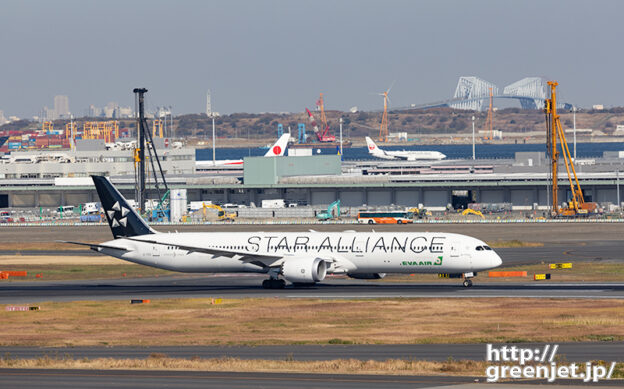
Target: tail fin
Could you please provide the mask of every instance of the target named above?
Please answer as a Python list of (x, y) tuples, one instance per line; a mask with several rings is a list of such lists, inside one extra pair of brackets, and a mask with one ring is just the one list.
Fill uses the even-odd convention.
[(290, 137), (290, 133), (284, 133), (277, 141), (273, 146), (272, 145), (264, 156), (267, 157), (279, 156), (283, 156), (287, 148), (288, 141)]
[(367, 137), (365, 138), (367, 143), (369, 153), (372, 154), (379, 154), (381, 151), (370, 137)]
[(126, 200), (105, 176), (92, 176), (100, 201), (104, 210), (110, 227), (115, 238), (143, 235), (155, 233), (137, 213), (129, 205)]

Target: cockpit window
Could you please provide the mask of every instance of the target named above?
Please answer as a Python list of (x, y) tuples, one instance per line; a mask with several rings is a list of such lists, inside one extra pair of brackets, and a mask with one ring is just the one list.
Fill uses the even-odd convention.
[(477, 246), (476, 249), (478, 251), (482, 251), (484, 250), (483, 246)]
[(491, 251), (492, 249), (488, 246), (483, 246), (484, 249), (487, 250)]

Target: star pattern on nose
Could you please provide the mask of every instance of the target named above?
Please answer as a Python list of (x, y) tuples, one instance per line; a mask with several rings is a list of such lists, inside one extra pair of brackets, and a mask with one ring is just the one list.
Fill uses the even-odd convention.
[(117, 227), (121, 226), (126, 227), (127, 225), (127, 216), (130, 211), (125, 207), (120, 205), (118, 201), (113, 204), (112, 209), (106, 211), (109, 218), (111, 227)]

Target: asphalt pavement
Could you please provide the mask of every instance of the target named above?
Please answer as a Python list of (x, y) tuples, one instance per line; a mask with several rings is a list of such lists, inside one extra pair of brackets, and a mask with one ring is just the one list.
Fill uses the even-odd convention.
[(474, 287), (466, 288), (459, 283), (396, 283), (361, 280), (326, 278), (323, 282), (307, 287), (294, 287), (290, 285), (283, 289), (262, 289), (261, 282), (267, 276), (251, 274), (221, 274), (217, 275), (174, 276), (153, 278), (66, 281), (37, 281), (0, 283), (0, 304), (16, 304), (60, 301), (177, 298), (241, 298), (264, 297), (300, 298), (350, 299), (373, 298), (485, 298), (494, 297), (535, 298), (618, 299), (624, 298), (624, 283), (475, 283)]
[[(204, 359), (228, 357), (242, 359), (288, 360), (307, 361), (331, 360), (342, 359), (375, 360), (381, 361), (391, 359), (439, 361), (445, 361), (451, 358), (455, 360), (486, 360), (486, 344), (360, 344), (358, 345), (280, 345), (240, 346), (155, 346), (143, 347), (135, 346), (93, 347), (26, 347), (4, 346), (0, 347), (0, 355), (23, 359), (39, 358), (47, 356), (51, 357), (90, 358), (145, 359), (154, 354), (175, 358), (188, 359), (198, 357)], [(587, 343), (558, 343), (557, 356), (571, 362), (583, 362), (595, 360), (616, 361), (624, 361), (624, 342), (589, 342)], [(511, 345), (520, 348), (536, 348), (543, 349), (544, 344), (536, 343), (515, 343)], [(503, 344), (494, 344), (494, 347), (499, 347)]]

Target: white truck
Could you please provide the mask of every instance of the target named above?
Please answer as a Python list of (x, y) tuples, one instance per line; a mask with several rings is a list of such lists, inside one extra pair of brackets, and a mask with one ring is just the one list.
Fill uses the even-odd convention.
[(99, 214), (101, 209), (101, 203), (97, 202), (88, 202), (83, 205), (81, 214), (84, 215), (95, 214)]
[(261, 204), (262, 208), (285, 208), (286, 206), (284, 199), (270, 199), (268, 200), (262, 200)]

